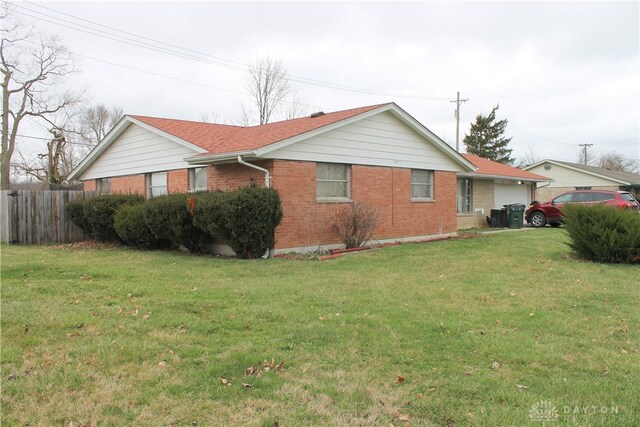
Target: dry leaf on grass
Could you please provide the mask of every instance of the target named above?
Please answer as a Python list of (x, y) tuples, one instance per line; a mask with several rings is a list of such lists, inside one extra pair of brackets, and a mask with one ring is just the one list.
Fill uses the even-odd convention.
[(397, 376), (397, 383), (400, 384), (404, 383), (405, 381), (405, 377), (401, 376)]
[(401, 415), (397, 418), (401, 421), (408, 422), (410, 421), (410, 415), (408, 414), (404, 414), (402, 415)]
[(232, 385), (230, 381), (224, 378), (219, 378), (220, 383), (226, 386), (230, 386)]

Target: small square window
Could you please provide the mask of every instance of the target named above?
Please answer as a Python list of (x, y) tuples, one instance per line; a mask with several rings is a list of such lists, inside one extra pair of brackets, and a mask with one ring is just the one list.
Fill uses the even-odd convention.
[(411, 195), (412, 199), (433, 199), (433, 172), (429, 170), (423, 170), (411, 169)]
[(348, 199), (350, 196), (350, 175), (349, 166), (345, 164), (317, 163), (317, 199)]
[(160, 172), (158, 173), (152, 173), (147, 175), (147, 197), (150, 198), (168, 194), (167, 193), (167, 172)]
[(207, 191), (207, 170), (206, 166), (201, 168), (189, 169), (189, 191), (192, 192), (203, 191)]
[(101, 178), (96, 180), (96, 186), (98, 194), (111, 194), (111, 179), (109, 178)]

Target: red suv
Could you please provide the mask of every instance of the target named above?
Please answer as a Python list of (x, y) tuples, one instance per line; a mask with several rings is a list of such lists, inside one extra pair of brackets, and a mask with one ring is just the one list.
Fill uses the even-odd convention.
[(559, 195), (551, 201), (546, 203), (532, 202), (525, 214), (525, 220), (534, 227), (542, 227), (547, 223), (555, 227), (559, 226), (562, 221), (563, 215), (561, 209), (565, 204), (571, 203), (575, 203), (583, 205), (604, 204), (620, 208), (630, 208), (640, 211), (640, 203), (629, 192), (619, 191), (593, 190), (578, 190)]

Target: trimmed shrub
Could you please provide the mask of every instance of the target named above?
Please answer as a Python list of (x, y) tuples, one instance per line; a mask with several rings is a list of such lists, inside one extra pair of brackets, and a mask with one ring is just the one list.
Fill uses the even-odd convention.
[(333, 229), (344, 244), (347, 249), (360, 247), (365, 243), (371, 239), (377, 223), (378, 212), (377, 208), (362, 201), (355, 200), (351, 202), (337, 207), (334, 217)]
[(84, 214), (84, 204), (86, 199), (78, 199), (70, 202), (65, 206), (65, 210), (67, 217), (87, 235), (91, 235), (91, 229), (89, 223), (88, 223)]
[(206, 237), (205, 233), (200, 229), (194, 225), (190, 206), (192, 205), (195, 199), (195, 195), (189, 194), (172, 194), (157, 197), (150, 199), (145, 203), (144, 218), (148, 227), (159, 241), (168, 241), (175, 247), (183, 246), (193, 252), (200, 252), (203, 241)]
[(139, 204), (143, 202), (144, 198), (138, 195), (100, 195), (85, 199), (83, 206), (83, 212), (86, 223), (89, 228), (89, 233), (93, 238), (103, 241), (118, 241), (119, 237), (114, 228), (114, 219), (115, 211), (121, 206), (126, 205)]
[(157, 238), (151, 231), (146, 223), (144, 218), (145, 204), (136, 204), (134, 205), (124, 205), (119, 207), (116, 211), (114, 217), (114, 228), (120, 239), (128, 245), (150, 249), (159, 247), (159, 243)]
[(640, 216), (637, 211), (626, 209), (620, 209), (602, 205), (589, 206), (567, 205), (562, 209), (565, 216), (564, 225), (570, 239), (568, 245), (578, 257), (588, 260), (606, 263), (640, 263)]
[(256, 258), (262, 256), (268, 249), (272, 248), (275, 242), (275, 229), (282, 219), (281, 203), (278, 192), (273, 189), (260, 188), (249, 186), (236, 191), (223, 193), (210, 193), (199, 196), (196, 200), (196, 205), (194, 211), (194, 221), (199, 227), (215, 238), (222, 239), (234, 250), (239, 258)]

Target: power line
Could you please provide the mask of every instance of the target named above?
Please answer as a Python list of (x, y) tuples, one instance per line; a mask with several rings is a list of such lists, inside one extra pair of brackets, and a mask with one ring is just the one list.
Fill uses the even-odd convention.
[[(239, 71), (248, 72), (249, 68), (242, 63), (171, 44), (105, 25), (69, 14), (31, 2), (25, 2), (32, 5), (85, 22), (115, 31), (130, 35), (159, 44), (198, 54), (218, 60), (214, 61), (164, 48), (87, 26), (70, 21), (12, 3), (13, 6), (41, 15), (56, 19), (54, 21), (17, 10), (17, 12), (30, 17), (77, 31), (150, 50), (200, 62), (223, 67)], [(318, 80), (294, 75), (287, 73), (288, 78), (292, 81), (304, 84), (324, 87), (337, 90), (347, 91), (399, 98), (421, 100), (448, 100), (448, 98), (401, 94), (365, 89)], [(76, 26), (89, 29), (89, 31), (63, 24), (59, 22), (60, 20)], [(104, 34), (98, 34), (90, 31), (96, 31)], [(218, 61), (223, 61), (229, 64), (222, 64)]]

